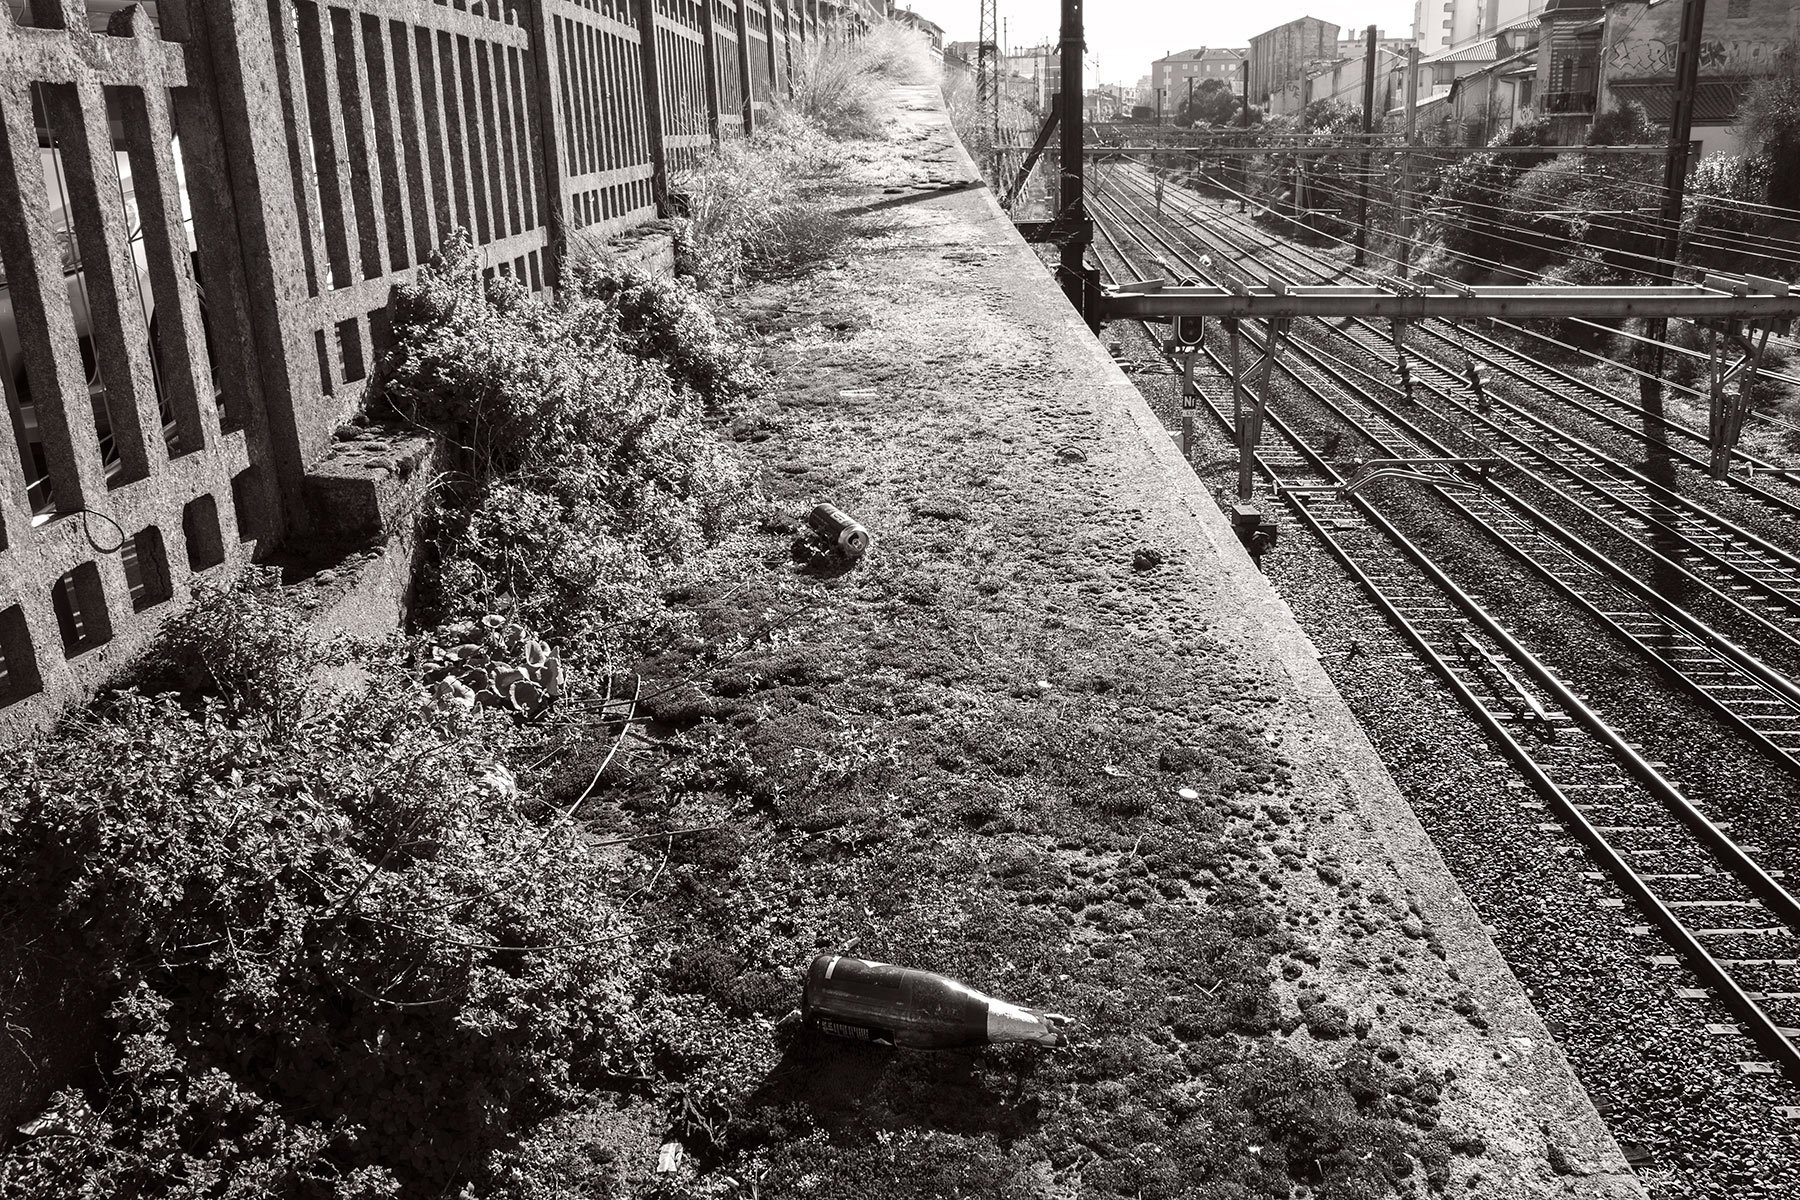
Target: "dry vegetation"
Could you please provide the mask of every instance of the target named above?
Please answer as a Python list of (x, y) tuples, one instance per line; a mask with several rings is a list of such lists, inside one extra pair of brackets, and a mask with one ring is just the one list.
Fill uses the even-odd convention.
[(936, 76), (921, 39), (896, 25), (882, 24), (851, 46), (815, 40), (806, 44), (794, 64), (794, 97), (765, 116), (754, 139), (726, 143), (672, 182), (689, 219), (681, 234), (682, 269), (705, 287), (724, 288), (740, 281), (794, 277), (820, 264), (842, 258), (857, 235), (850, 221), (838, 214), (829, 199), (839, 189), (845, 142), (881, 138), (893, 118), (892, 84), (932, 82)]

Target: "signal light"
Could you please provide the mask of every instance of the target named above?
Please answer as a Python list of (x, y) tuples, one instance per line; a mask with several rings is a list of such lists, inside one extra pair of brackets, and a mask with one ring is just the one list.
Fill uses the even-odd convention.
[[(1179, 349), (1196, 349), (1203, 343), (1205, 326), (1203, 315), (1179, 315), (1174, 318), (1173, 327), (1173, 339)], [(1180, 287), (1198, 287), (1200, 282), (1195, 279), (1182, 279)]]

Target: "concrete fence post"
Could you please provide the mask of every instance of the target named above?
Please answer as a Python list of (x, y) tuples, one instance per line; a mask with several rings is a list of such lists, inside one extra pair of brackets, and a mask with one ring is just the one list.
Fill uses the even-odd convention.
[(721, 126), (720, 67), (718, 51), (718, 27), (715, 0), (702, 0), (701, 7), (705, 93), (709, 134), (715, 146), (720, 143), (722, 135)]
[(794, 0), (782, 0), (783, 45), (787, 70), (787, 93), (790, 100), (795, 98), (795, 86), (793, 44), (795, 35), (792, 8)]
[[(323, 391), (315, 346), (284, 318), (291, 307), (304, 300), (328, 265), (315, 261), (301, 235), (295, 188), (300, 159), (291, 155), (286, 121), (290, 110), (304, 130), (308, 114), (290, 102), (292, 81), (286, 78), (274, 52), (277, 32), (270, 19), (270, 6), (257, 0), (179, 0), (164, 7), (176, 10), (195, 53), (205, 56), (204, 75), (215, 105), (218, 156), (229, 175), (229, 199), (206, 191), (195, 194), (195, 215), (235, 213), (240, 252), (234, 263), (218, 253), (202, 269), (240, 267), (247, 326), (240, 351), (253, 346), (261, 377), (262, 416), (281, 506), (288, 525), (305, 525), (304, 483), (306, 466), (302, 443), (300, 406), (317, 399)], [(198, 101), (190, 101), (180, 110), (184, 121), (200, 118)]]
[(768, 62), (769, 94), (768, 99), (772, 106), (777, 97), (780, 79), (776, 49), (777, 30), (774, 16), (775, 12), (775, 0), (763, 0), (765, 15), (766, 50)]
[(668, 175), (663, 116), (663, 89), (659, 59), (655, 0), (632, 0), (640, 37), (641, 67), (647, 148), (652, 170), (652, 193), (660, 216), (668, 215)]
[(568, 212), (568, 129), (562, 113), (557, 49), (551, 15), (544, 0), (524, 0), (526, 22), (531, 40), (532, 71), (527, 77), (531, 92), (529, 103), (536, 110), (543, 188), (548, 201), (544, 217), (547, 228), (545, 283), (553, 287), (560, 277), (569, 230), (577, 225)]
[(750, 56), (750, 39), (748, 23), (748, 7), (752, 0), (734, 0), (735, 29), (737, 42), (737, 63), (741, 86), (742, 126), (744, 135), (748, 137), (754, 133), (754, 115), (755, 87)]

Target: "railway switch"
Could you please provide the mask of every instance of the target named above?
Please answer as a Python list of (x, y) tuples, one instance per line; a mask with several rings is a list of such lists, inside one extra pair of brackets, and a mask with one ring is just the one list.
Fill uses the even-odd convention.
[(1474, 395), (1478, 408), (1482, 411), (1487, 411), (1491, 406), (1486, 390), (1487, 364), (1471, 359), (1467, 365), (1465, 378)]

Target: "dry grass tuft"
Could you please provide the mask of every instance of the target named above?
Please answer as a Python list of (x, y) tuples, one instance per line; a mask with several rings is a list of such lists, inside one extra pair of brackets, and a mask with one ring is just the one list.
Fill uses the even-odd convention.
[(778, 102), (759, 120), (755, 138), (727, 141), (673, 181), (690, 219), (678, 267), (707, 286), (725, 286), (735, 281), (794, 277), (820, 264), (841, 259), (855, 235), (855, 226), (824, 201), (841, 176), (847, 142), (881, 140), (894, 113), (888, 91), (895, 83), (932, 84), (939, 76), (923, 36), (896, 24), (881, 23), (856, 43), (822, 40), (809, 42), (795, 63), (795, 94), (791, 101)]
[(768, 115), (754, 139), (727, 141), (674, 182), (686, 202), (690, 222), (681, 266), (705, 285), (724, 286), (735, 279), (787, 278), (842, 255), (852, 235), (850, 224), (816, 199), (833, 172), (833, 144), (813, 122), (790, 109), (778, 108)]
[(923, 84), (937, 81), (938, 67), (931, 61), (924, 36), (896, 24), (883, 22), (854, 44), (820, 40), (808, 43), (796, 65), (796, 85), (793, 107), (831, 137), (842, 139), (879, 139), (893, 111), (887, 89), (893, 84)]

